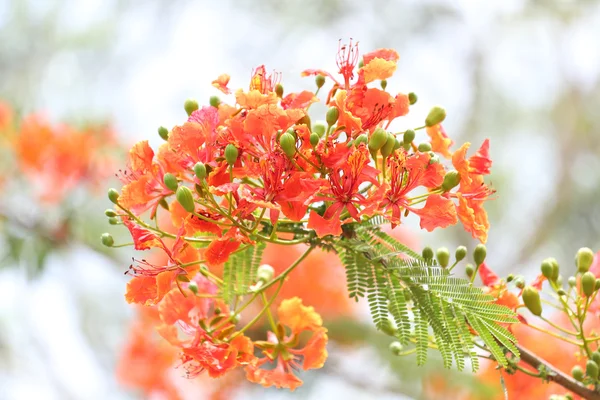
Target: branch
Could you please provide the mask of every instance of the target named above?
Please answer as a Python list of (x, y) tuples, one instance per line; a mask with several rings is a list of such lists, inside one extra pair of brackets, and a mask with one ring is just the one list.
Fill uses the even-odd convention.
[(547, 376), (547, 379), (556, 383), (568, 390), (584, 399), (591, 400), (600, 400), (600, 393), (590, 389), (574, 379), (570, 376), (557, 369), (549, 363), (533, 353), (529, 350), (517, 344), (517, 347), (520, 353), (520, 360), (536, 369), (543, 365), (550, 372)]

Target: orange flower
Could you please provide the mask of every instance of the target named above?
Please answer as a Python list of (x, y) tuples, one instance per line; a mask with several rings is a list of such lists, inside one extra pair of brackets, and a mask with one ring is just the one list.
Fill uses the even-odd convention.
[(489, 174), (492, 162), (489, 156), (489, 139), (486, 139), (476, 154), (466, 160), (466, 153), (470, 146), (469, 142), (464, 143), (452, 156), (452, 163), (461, 176), (461, 182), (467, 185), (471, 185), (472, 181), (474, 175), (484, 175)]
[(231, 94), (231, 91), (227, 86), (230, 80), (230, 76), (227, 74), (221, 74), (216, 80), (212, 81), (212, 85), (225, 94)]
[(425, 128), (427, 133), (431, 139), (431, 143), (432, 151), (442, 154), (445, 158), (451, 158), (452, 154), (449, 149), (453, 144), (453, 142), (447, 135), (441, 124), (438, 124), (433, 126)]
[(471, 176), (470, 184), (464, 183), (461, 176), (461, 181), (458, 192), (449, 195), (458, 199), (457, 212), (460, 219), (466, 231), (471, 233), (473, 238), (479, 239), (483, 243), (487, 242), (487, 237), (490, 225), (488, 219), (487, 213), (482, 204), (496, 191), (486, 186), (481, 175), (475, 175)]
[(370, 83), (375, 80), (382, 80), (390, 78), (396, 70), (396, 64), (399, 58), (399, 54), (393, 49), (380, 49), (373, 52), (365, 54), (363, 57), (364, 66), (359, 71), (359, 81), (364, 84)]
[[(312, 307), (303, 306), (301, 300), (296, 297), (282, 301), (278, 309), (279, 323), (288, 327), (291, 331), (291, 335), (285, 336), (284, 329), (278, 329), (279, 333), (268, 332), (268, 342), (255, 342), (256, 346), (262, 350), (264, 357), (246, 367), (247, 379), (252, 382), (258, 383), (266, 387), (274, 386), (278, 388), (288, 388), (292, 391), (303, 383), (294, 373), (294, 369), (317, 369), (322, 367), (327, 357), (326, 345), (328, 340), (326, 328), (322, 327), (322, 320)], [(311, 337), (303, 348), (295, 349), (300, 335), (304, 332), (312, 332)], [(265, 365), (271, 365), (275, 363), (274, 369), (261, 369)]]
[(456, 224), (458, 220), (454, 205), (452, 201), (437, 194), (433, 194), (428, 196), (424, 207), (420, 209), (409, 209), (420, 216), (420, 227), (430, 232), (437, 228), (444, 228)]

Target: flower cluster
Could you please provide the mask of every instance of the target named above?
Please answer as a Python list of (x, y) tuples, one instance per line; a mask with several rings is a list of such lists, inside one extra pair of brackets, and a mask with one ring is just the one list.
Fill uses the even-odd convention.
[[(326, 71), (315, 69), (303, 71), (302, 76), (315, 76), (316, 90), (285, 94), (280, 75), (261, 66), (254, 70), (247, 90), (229, 88), (230, 77), (224, 73), (211, 84), (233, 100), (230, 104), (215, 96), (202, 108), (194, 99), (184, 102), (188, 120), (171, 129), (159, 128), (159, 134), (165, 141), (155, 152), (145, 140), (131, 147), (127, 168), (119, 173), (123, 188), (109, 190), (109, 197), (118, 209), (105, 211), (112, 224), (123, 224), (129, 229), (136, 250), (160, 249), (168, 260), (161, 263), (135, 259), (128, 272), (127, 301), (158, 308), (162, 322), (158, 332), (180, 351), (180, 361), (190, 377), (206, 370), (211, 377), (218, 377), (239, 366), (246, 369), (248, 379), (266, 386), (295, 388), (301, 383), (292, 370), (319, 368), (325, 362), (327, 335), (319, 315), (295, 298), (282, 301), (274, 317), (270, 309), (288, 275), (314, 247), (330, 248), (335, 238), (344, 235), (344, 226), (384, 217), (394, 229), (409, 213), (418, 216), (421, 228), (430, 231), (456, 224), (459, 220), (472, 236), (485, 243), (489, 225), (483, 204), (494, 191), (483, 180), (490, 172), (489, 141), (485, 141), (474, 154), (468, 156), (469, 142), (452, 151), (453, 144), (441, 125), (447, 113), (440, 107), (434, 107), (424, 120), (425, 125), (393, 133), (391, 124), (407, 114), (418, 97), (413, 93), (390, 94), (385, 87), (397, 68), (398, 52), (384, 48), (359, 57), (357, 43), (340, 45), (337, 57), (340, 79)], [(308, 244), (310, 249), (276, 277), (271, 266), (261, 265), (251, 284), (235, 292), (233, 302), (222, 274), (222, 264), (262, 243), (285, 245)], [(324, 122), (312, 122), (309, 109), (329, 80), (330, 88), (326, 95), (327, 110)], [(243, 333), (265, 315), (272, 327), (265, 341), (252, 341)], [(257, 315), (240, 328), (243, 313), (256, 299), (264, 302)], [(168, 213), (175, 230), (170, 232), (159, 227), (161, 208)], [(113, 237), (105, 233), (103, 243), (114, 246)], [(305, 344), (299, 336), (306, 331), (312, 334)], [(422, 143), (414, 142), (423, 131)]]

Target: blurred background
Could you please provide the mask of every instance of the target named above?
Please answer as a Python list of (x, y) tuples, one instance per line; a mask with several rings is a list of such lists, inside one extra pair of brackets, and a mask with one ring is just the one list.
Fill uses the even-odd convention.
[[(125, 372), (124, 349), (131, 349), (131, 323), (137, 312), (124, 302), (125, 271), (130, 262), (131, 249), (106, 251), (99, 244), (100, 233), (110, 231), (119, 243), (126, 240), (124, 230), (108, 225), (102, 211), (111, 206), (105, 195), (131, 143), (148, 137), (153, 145), (160, 143), (156, 130), (159, 125), (170, 127), (185, 121), (184, 100), (190, 97), (205, 103), (216, 92), (209, 83), (223, 72), (232, 75), (232, 88), (247, 87), (252, 68), (262, 64), (282, 72), (286, 92), (313, 88), (313, 79), (299, 77), (304, 68), (320, 68), (334, 71), (338, 40), (357, 39), (364, 53), (380, 47), (395, 48), (401, 56), (396, 76), (388, 81), (388, 92), (416, 92), (420, 99), (397, 128), (418, 127), (431, 106), (441, 104), (449, 114), (443, 126), (455, 142), (471, 141), (476, 148), (489, 136), (494, 164), (491, 181), (498, 194), (486, 204), (492, 225), (488, 241), (488, 264), (502, 276), (512, 272), (533, 278), (543, 257), (556, 256), (566, 274), (574, 271), (573, 256), (581, 245), (600, 250), (600, 122), (596, 115), (600, 105), (600, 0), (419, 1), (291, 0), (190, 1), (178, 0), (0, 0), (0, 101), (7, 104), (0, 113), (0, 399), (116, 399), (165, 398), (165, 393), (150, 390)], [(184, 382), (178, 369), (170, 372), (181, 397), (199, 399), (209, 392), (224, 398), (328, 398), (333, 395), (354, 399), (380, 398), (385, 399), (434, 399), (453, 385), (469, 393), (498, 393), (497, 382), (483, 382), (468, 374), (443, 371), (435, 360), (425, 368), (415, 368), (414, 358), (394, 358), (387, 350), (389, 339), (370, 330), (363, 304), (351, 305), (333, 289), (344, 286), (342, 271), (324, 286), (323, 297), (307, 292), (331, 322), (330, 360), (322, 370), (302, 375), (306, 385), (292, 394), (243, 384), (242, 376), (229, 382), (232, 390), (214, 390), (214, 381)], [(461, 226), (424, 235), (410, 219), (399, 235), (414, 247), (475, 245)], [(15, 139), (1, 127), (36, 112)], [(59, 155), (49, 166), (44, 155), (35, 153), (43, 142)]]

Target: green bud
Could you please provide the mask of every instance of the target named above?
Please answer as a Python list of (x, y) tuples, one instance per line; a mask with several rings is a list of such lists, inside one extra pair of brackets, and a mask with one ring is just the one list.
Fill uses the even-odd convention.
[(201, 180), (203, 180), (207, 175), (206, 166), (201, 162), (199, 162), (194, 165), (194, 172), (197, 178)]
[(111, 202), (115, 204), (117, 204), (119, 196), (119, 194), (117, 190), (113, 188), (112, 188), (108, 190), (108, 197)]
[(361, 134), (354, 141), (356, 146), (358, 146), (362, 143), (367, 144), (368, 142), (368, 136), (365, 134)]
[(241, 319), (241, 315), (239, 313), (234, 315), (230, 319), (233, 324), (237, 324), (240, 320)]
[(315, 81), (317, 88), (321, 89), (320, 88), (325, 84), (326, 79), (323, 75), (318, 75), (315, 77)]
[(349, 148), (353, 146), (354, 145), (354, 141), (353, 140), (349, 140), (351, 141), (346, 142), (346, 146)]
[(592, 360), (598, 364), (600, 365), (600, 352), (598, 351), (594, 351), (592, 354)]
[(387, 134), (387, 138), (386, 142), (382, 148), (381, 149), (381, 153), (383, 157), (387, 157), (392, 154), (393, 151), (396, 143), (396, 139), (394, 135), (393, 134), (388, 132)]
[(441, 187), (446, 193), (455, 187), (460, 183), (461, 177), (459, 172), (455, 170), (451, 170), (453, 171), (448, 171), (444, 177)]
[(177, 179), (173, 174), (169, 173), (165, 173), (164, 177), (163, 178), (164, 183), (167, 188), (172, 191), (176, 191), (178, 187), (178, 181)]
[(581, 367), (577, 365), (573, 367), (571, 373), (573, 377), (575, 380), (580, 382), (582, 381), (584, 377), (584, 373)]
[(363, 68), (364, 66), (364, 60), (365, 59), (361, 58), (358, 63), (358, 68)]
[(409, 143), (403, 142), (403, 144), (402, 145), (405, 150), (408, 151), (411, 149), (411, 144)]
[(387, 80), (383, 79), (385, 80), (381, 80), (380, 84), (383, 91), (384, 89), (384, 92), (387, 86)]
[(595, 289), (596, 280), (595, 275), (591, 272), (588, 271), (583, 274), (581, 278), (581, 284), (583, 293), (588, 297), (589, 297), (594, 293)]
[(403, 142), (396, 137), (393, 151), (400, 149), (403, 145)]
[(339, 109), (335, 106), (330, 108), (329, 109), (326, 114), (326, 121), (328, 125), (329, 126), (333, 126), (337, 121), (339, 117)]
[(519, 276), (516, 278), (515, 279), (515, 286), (519, 289), (523, 289), (525, 286), (525, 281), (523, 277)]
[(119, 221), (116, 217), (112, 217), (108, 218), (108, 223), (111, 225), (116, 225), (120, 222)]
[(321, 137), (325, 134), (327, 127), (321, 122), (316, 122), (313, 126), (312, 128), (312, 132), (316, 133)]
[(290, 133), (286, 132), (280, 138), (279, 143), (280, 141), (280, 146), (283, 151), (288, 157), (292, 158), (296, 152), (296, 140)]
[(391, 343), (390, 342), (389, 349), (392, 353), (393, 354), (397, 356), (400, 355), (403, 349), (403, 345), (398, 341), (395, 341)]
[(195, 204), (192, 192), (188, 187), (184, 186), (179, 186), (176, 192), (176, 199), (186, 211), (191, 213), (195, 211)]
[(226, 146), (225, 151), (225, 159), (227, 163), (231, 166), (232, 165), (236, 162), (239, 152), (237, 148), (232, 144), (231, 143)]
[(377, 128), (372, 134), (369, 140), (368, 145), (370, 151), (375, 152), (381, 149), (385, 144), (388, 138), (387, 133), (383, 128)]
[(170, 211), (169, 209), (169, 205), (166, 200), (164, 196), (159, 202), (159, 205), (165, 209), (165, 210)]
[(317, 146), (318, 143), (320, 138), (318, 134), (314, 132), (312, 133), (311, 134), (309, 140), (311, 145), (314, 147)]
[(198, 110), (199, 106), (197, 101), (193, 99), (187, 99), (184, 104), (184, 108), (188, 116), (190, 116), (194, 111)]
[(511, 273), (507, 276), (506, 281), (508, 283), (509, 283), (513, 281), (514, 279), (514, 275)]
[(542, 313), (542, 308), (540, 296), (538, 290), (532, 286), (528, 285), (524, 289), (522, 293), (522, 298), (525, 305), (533, 315), (540, 316)]
[(106, 209), (108, 210), (105, 210), (105, 215), (108, 217), (116, 217), (117, 215), (117, 214), (114, 210), (110, 209)]
[(595, 289), (596, 291), (600, 290), (600, 279), (596, 279), (595, 285)]
[(473, 265), (472, 264), (468, 264), (465, 266), (465, 270), (467, 277), (471, 278), (475, 272), (475, 269)]
[(422, 255), (425, 260), (432, 260), (434, 256), (434, 253), (432, 248), (428, 246), (425, 246), (422, 251)]
[(464, 246), (458, 246), (455, 252), (455, 258), (457, 262), (459, 262), (465, 258), (467, 254), (467, 248)]
[(577, 281), (575, 277), (572, 276), (568, 278), (568, 285), (571, 287), (575, 287), (577, 283)]
[(209, 98), (209, 102), (210, 106), (217, 108), (218, 108), (221, 102), (219, 97), (217, 96), (212, 96)]
[(161, 125), (158, 129), (158, 133), (161, 138), (166, 141), (168, 140), (169, 135), (169, 131), (166, 127), (162, 126)]
[(276, 95), (280, 98), (282, 98), (284, 91), (283, 85), (279, 83), (275, 87), (275, 91)]
[(408, 97), (410, 105), (412, 105), (416, 103), (418, 99), (417, 95), (413, 92), (410, 92), (408, 95)]
[(108, 247), (112, 247), (114, 244), (114, 240), (112, 236), (108, 233), (103, 233), (101, 237), (101, 240), (103, 245)]
[(596, 362), (592, 360), (588, 360), (586, 364), (586, 375), (592, 379), (597, 380), (599, 372), (599, 368), (597, 363)]
[(274, 275), (274, 268), (271, 266), (267, 264), (262, 264), (264, 265), (260, 265), (257, 271), (257, 276), (258, 280), (266, 283), (272, 280)]
[(545, 263), (549, 263), (552, 267), (552, 273), (550, 277), (548, 279), (554, 282), (558, 281), (559, 273), (559, 265), (556, 259), (554, 258), (547, 258), (542, 262)]
[(594, 254), (592, 250), (586, 247), (579, 249), (576, 255), (576, 264), (579, 272), (583, 273), (588, 271), (593, 262)]
[(440, 123), (443, 122), (446, 117), (446, 112), (443, 108), (436, 106), (431, 109), (427, 117), (426, 116), (425, 125), (428, 127), (430, 127)]
[(446, 247), (442, 247), (437, 250), (436, 255), (437, 260), (439, 265), (444, 268), (448, 266), (450, 258), (450, 254), (448, 249)]
[(397, 335), (398, 331), (398, 330), (394, 323), (388, 318), (384, 318), (381, 325), (380, 326), (380, 330), (386, 334), (393, 337)]
[(438, 155), (431, 151), (428, 152), (428, 153), (430, 156), (429, 164), (435, 164), (440, 162)]
[(427, 142), (423, 142), (418, 145), (418, 151), (421, 152), (428, 152), (432, 150), (431, 144)]
[(566, 296), (567, 293), (566, 293), (564, 289), (561, 288), (557, 290), (557, 294), (560, 296)]
[(197, 295), (199, 291), (199, 289), (197, 283), (194, 281), (190, 281), (188, 285), (188, 289), (195, 295)]
[(487, 252), (486, 247), (486, 246), (482, 244), (478, 244), (475, 249), (473, 253), (473, 258), (477, 266), (481, 265), (485, 260)]
[(540, 268), (543, 276), (550, 280), (552, 280), (553, 274), (553, 266), (551, 262), (547, 259), (542, 262), (542, 263)]
[(403, 142), (406, 143), (411, 143), (414, 139), (416, 135), (414, 130), (407, 130), (403, 135)]

